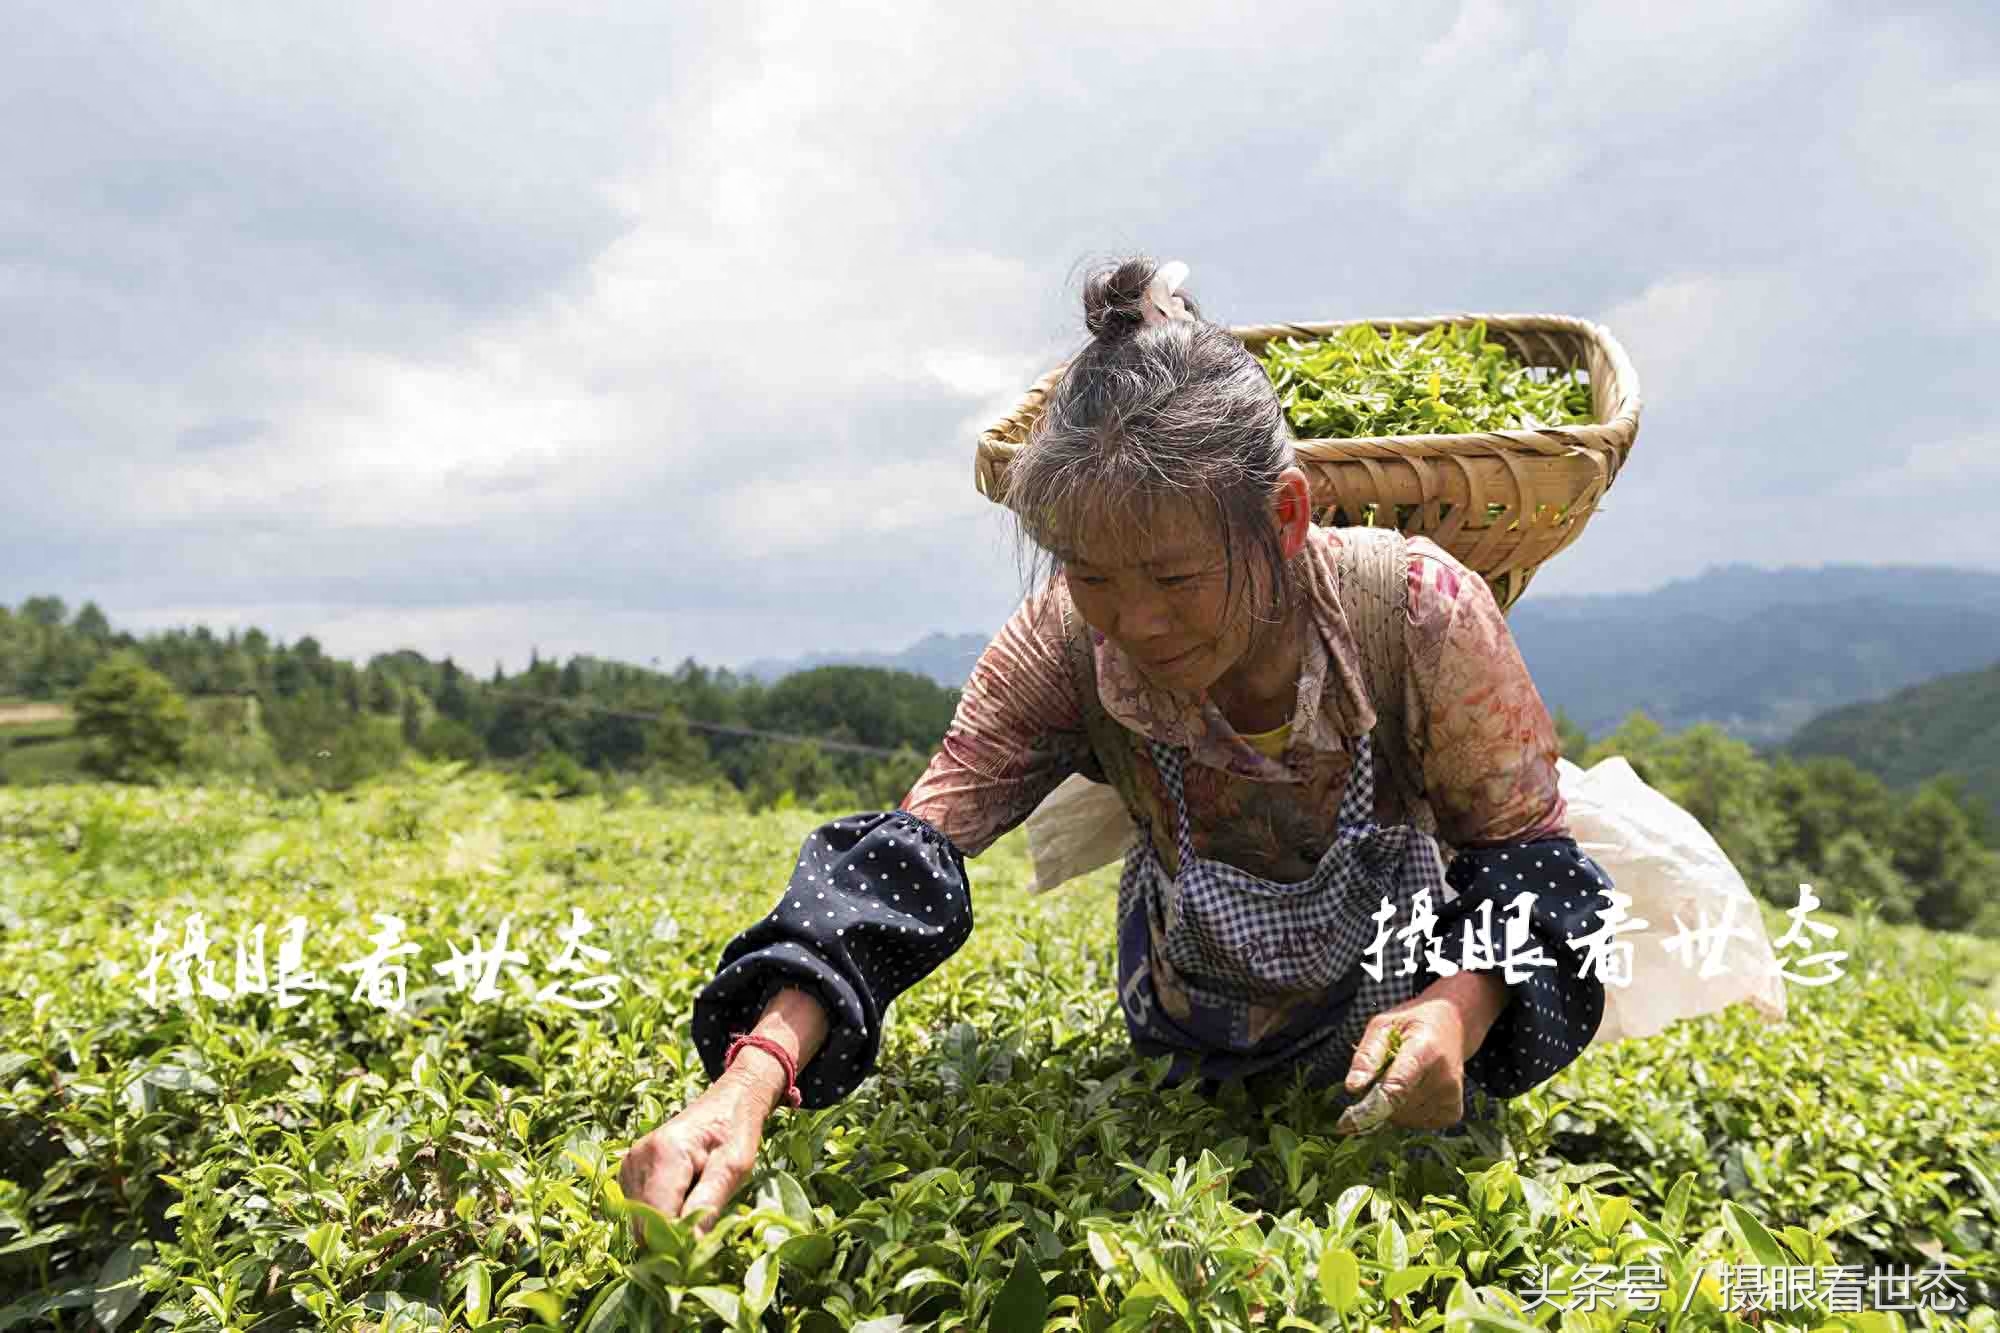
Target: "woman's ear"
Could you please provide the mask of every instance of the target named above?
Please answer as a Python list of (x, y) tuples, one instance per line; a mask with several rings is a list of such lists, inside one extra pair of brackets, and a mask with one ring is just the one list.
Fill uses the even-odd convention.
[(1288, 561), (1303, 549), (1310, 531), (1312, 514), (1309, 483), (1302, 469), (1293, 465), (1282, 473), (1274, 490), (1275, 515), (1280, 531), (1283, 557)]

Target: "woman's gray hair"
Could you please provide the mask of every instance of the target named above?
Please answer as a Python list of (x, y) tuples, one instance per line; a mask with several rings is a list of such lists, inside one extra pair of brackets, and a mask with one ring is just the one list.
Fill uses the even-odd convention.
[(1158, 264), (1141, 255), (1092, 273), (1084, 289), (1085, 321), (1094, 338), (1053, 386), (1025, 445), (1008, 466), (1006, 499), (1021, 533), (1039, 553), (1029, 572), (1036, 585), (1081, 547), (1083, 534), (1129, 526), (1145, 529), (1164, 509), (1186, 507), (1211, 525), (1228, 556), (1228, 596), (1236, 595), (1236, 555), (1246, 548), (1270, 576), (1261, 582), (1275, 600), (1285, 584), (1281, 538), (1272, 521), (1272, 495), (1282, 473), (1294, 463), (1293, 438), (1274, 385), (1256, 359), (1225, 327), (1205, 320), (1185, 288), (1178, 292), (1193, 318), (1147, 321), (1142, 311)]

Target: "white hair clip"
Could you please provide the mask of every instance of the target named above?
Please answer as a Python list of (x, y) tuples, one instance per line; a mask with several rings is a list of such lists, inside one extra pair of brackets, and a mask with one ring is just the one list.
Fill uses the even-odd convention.
[(1176, 292), (1189, 275), (1188, 265), (1180, 261), (1172, 261), (1159, 267), (1149, 285), (1146, 300), (1141, 309), (1144, 321), (1149, 324), (1163, 323), (1169, 320), (1190, 320), (1194, 318)]

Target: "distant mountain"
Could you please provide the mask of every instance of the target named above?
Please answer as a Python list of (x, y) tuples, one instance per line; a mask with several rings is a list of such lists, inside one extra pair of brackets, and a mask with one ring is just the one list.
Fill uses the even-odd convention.
[(769, 683), (795, 672), (826, 665), (862, 665), (909, 671), (928, 677), (952, 689), (962, 688), (990, 636), (979, 634), (949, 635), (935, 631), (899, 653), (855, 652), (825, 652), (794, 659), (761, 659), (747, 664), (740, 673)]
[(1541, 596), (1530, 589), (1518, 607), (1552, 615), (1593, 615), (1605, 603), (1640, 603), (1657, 612), (1733, 615), (1760, 611), (1772, 605), (1833, 605), (1859, 598), (1928, 605), (1963, 605), (1988, 613), (2000, 613), (2000, 571), (1934, 566), (1887, 566), (1842, 564), (1768, 569), (1739, 562), (1714, 566), (1687, 578), (1674, 580), (1646, 592)]
[[(1839, 565), (1771, 570), (1731, 563), (1644, 593), (1538, 596), (1532, 589), (1509, 615), (1510, 627), (1545, 700), (1595, 736), (1613, 730), (1633, 709), (1642, 709), (1671, 732), (1707, 720), (1765, 749), (1783, 742), (1807, 722), (1831, 710), (1881, 699), (1915, 684), (2000, 663), (2000, 573), (1968, 569)], [(798, 659), (754, 661), (744, 671), (768, 681), (807, 667), (834, 663), (883, 666), (919, 672), (951, 687), (961, 687), (987, 641), (984, 635), (933, 633), (899, 654), (825, 652)]]
[(1825, 755), (1844, 757), (1896, 788), (1910, 788), (1937, 774), (1954, 771), (1963, 777), (1967, 795), (1983, 800), (2000, 818), (2000, 663), (1984, 670), (1954, 674), (1904, 689), (1883, 700), (1844, 707), (1809, 721), (1785, 744), (1785, 751), (1802, 758)]
[(1670, 732), (1707, 720), (1758, 746), (1773, 747), (1822, 712), (1880, 699), (1919, 682), (2000, 663), (2000, 573), (1952, 568), (1835, 566), (1771, 570), (1729, 564), (1645, 593), (1537, 597), (1532, 589), (1510, 613), (1510, 626), (1544, 700), (1596, 736), (1612, 729), (1633, 709), (1642, 709)]

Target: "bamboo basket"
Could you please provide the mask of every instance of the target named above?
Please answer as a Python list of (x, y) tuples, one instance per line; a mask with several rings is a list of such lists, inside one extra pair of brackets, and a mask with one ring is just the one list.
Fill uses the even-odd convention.
[[(1486, 579), (1503, 611), (1518, 600), (1539, 568), (1578, 537), (1631, 452), (1642, 406), (1637, 376), (1623, 349), (1604, 326), (1560, 315), (1462, 315), (1402, 319), (1240, 326), (1229, 330), (1253, 352), (1282, 337), (1318, 338), (1364, 321), (1386, 335), (1392, 328), (1418, 334), (1439, 324), (1487, 323), (1487, 335), (1530, 366), (1587, 372), (1594, 422), (1588, 425), (1486, 433), (1298, 440), (1298, 463), (1308, 475), (1317, 523), (1335, 526), (1397, 525), (1405, 534), (1427, 536)], [(1013, 409), (979, 436), (975, 484), (988, 498), (1004, 504), (1006, 466), (1028, 439), (1047, 394), (1067, 368), (1067, 362), (1042, 375)]]

